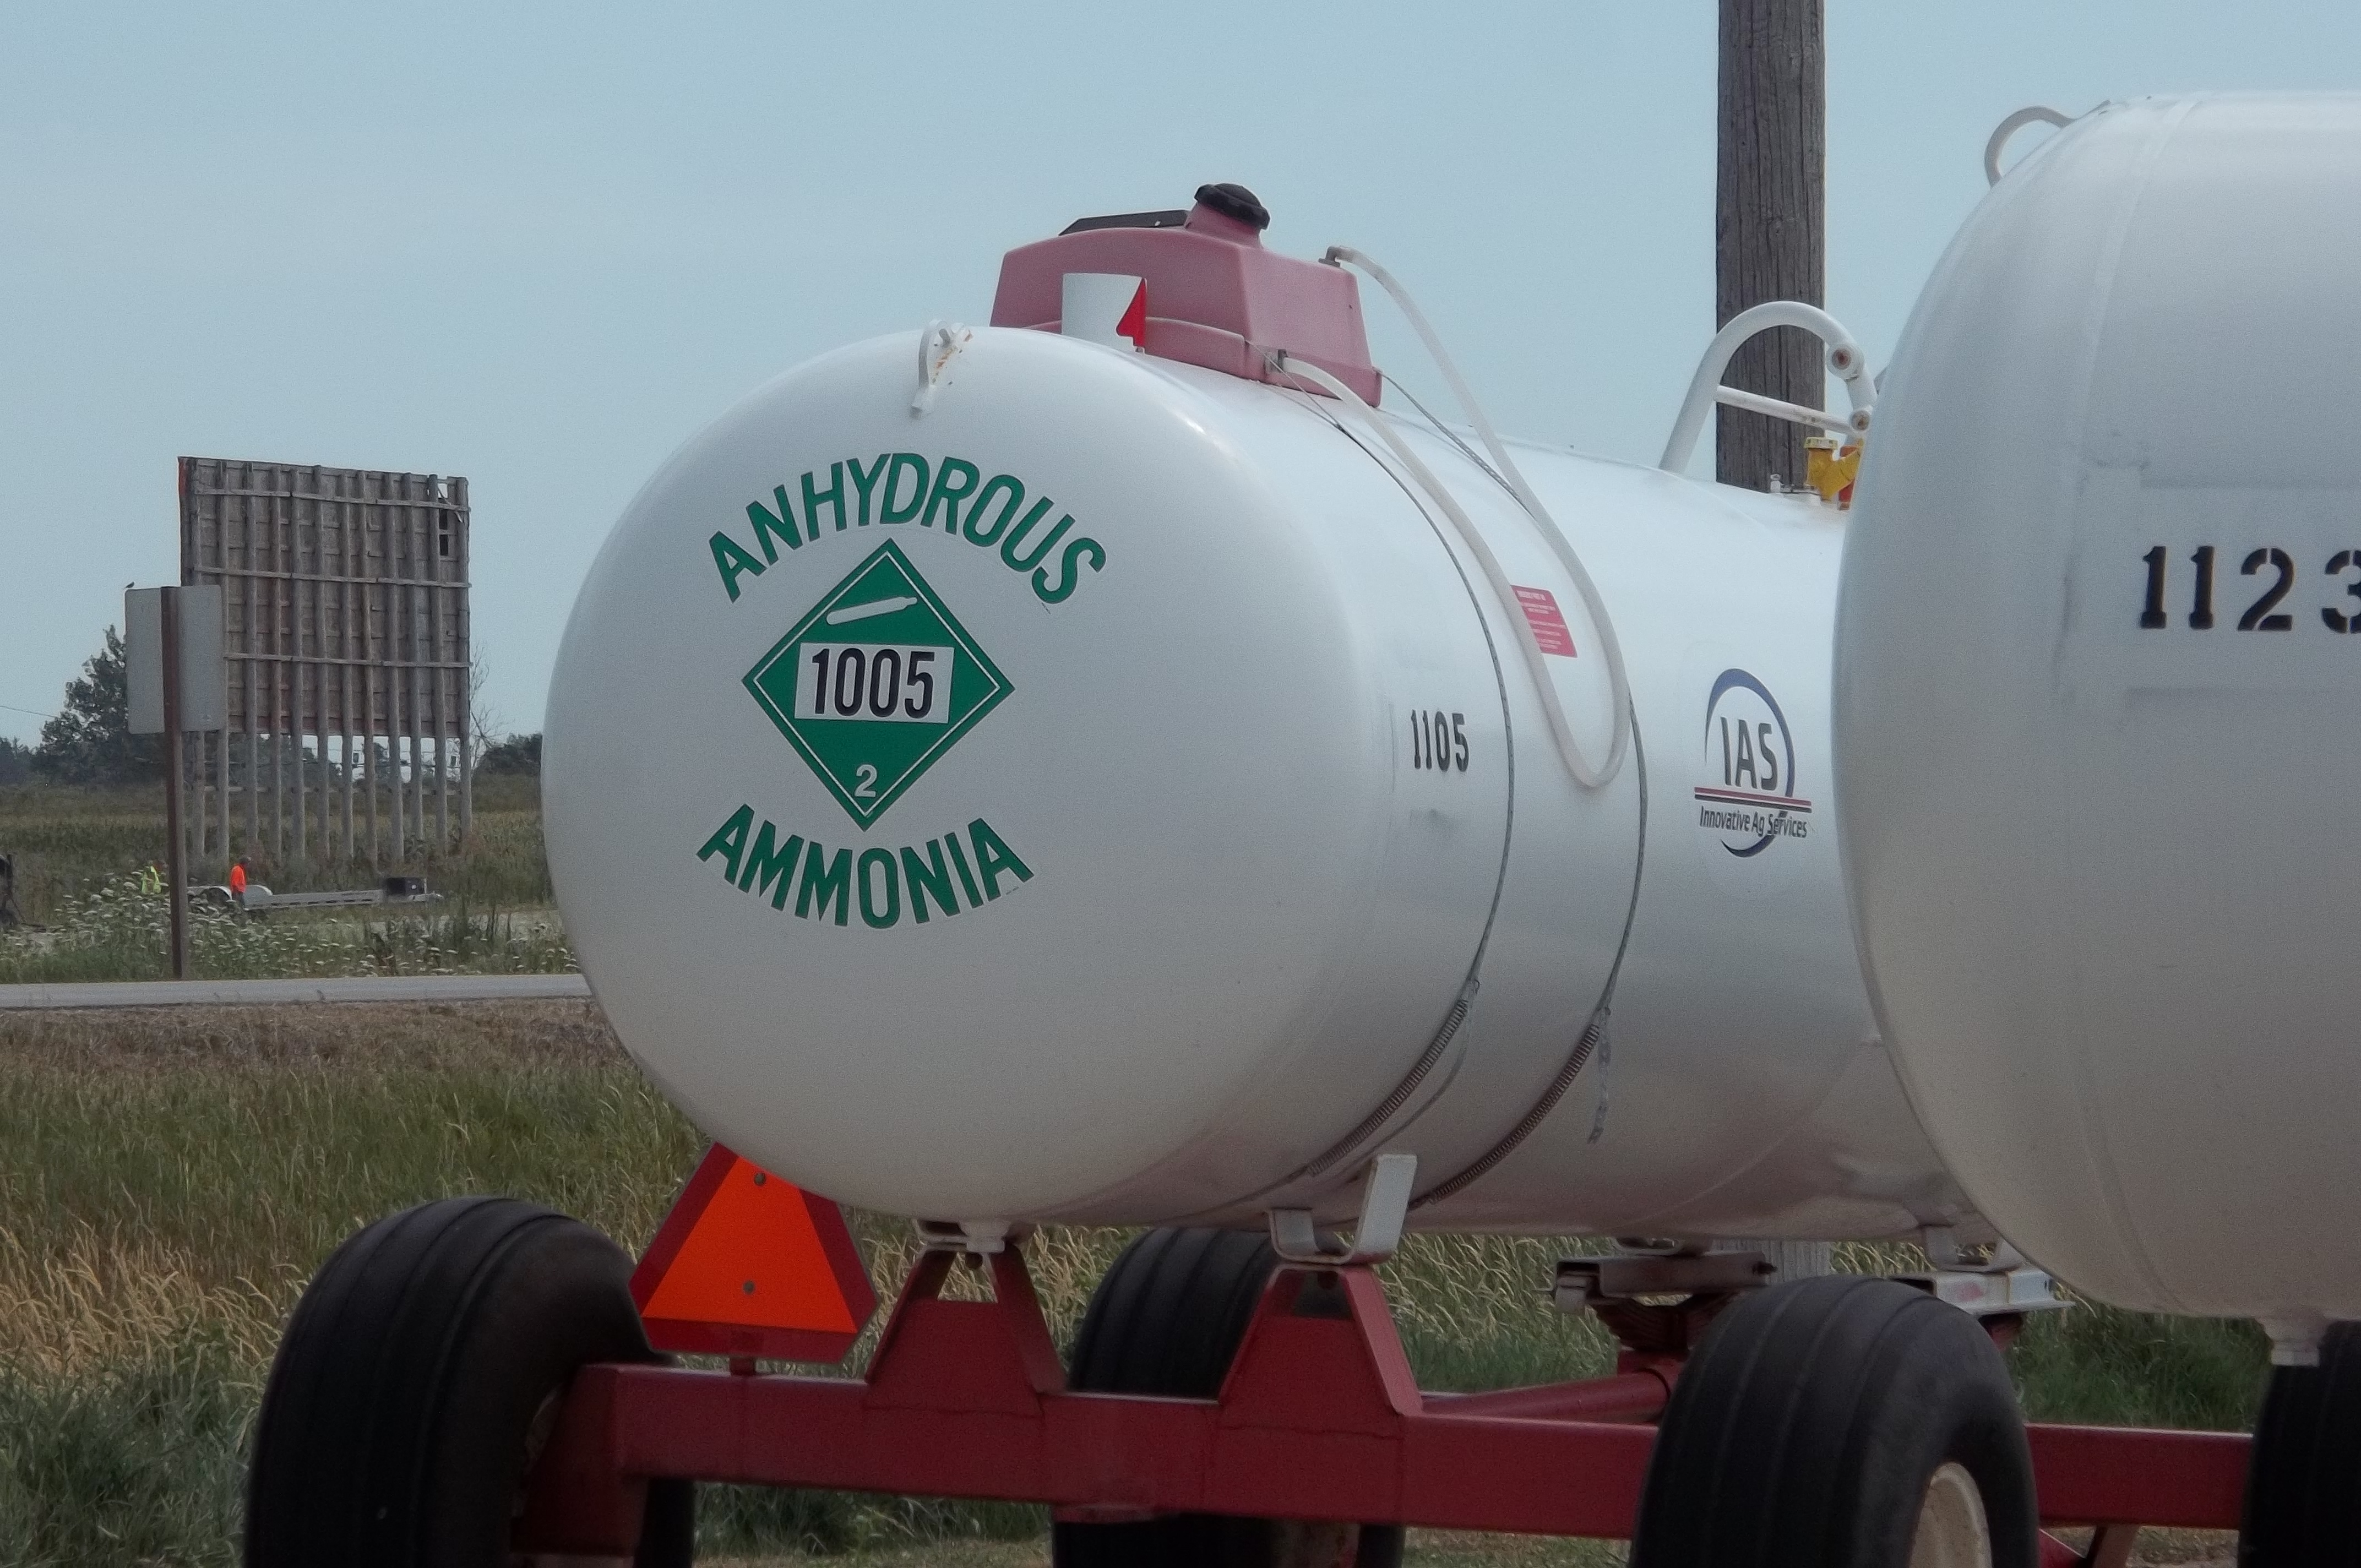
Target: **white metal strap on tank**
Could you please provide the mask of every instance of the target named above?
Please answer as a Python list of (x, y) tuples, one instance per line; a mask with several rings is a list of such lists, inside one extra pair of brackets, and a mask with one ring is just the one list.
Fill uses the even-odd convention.
[(1416, 1179), (1417, 1157), (1411, 1153), (1381, 1154), (1370, 1162), (1364, 1182), (1358, 1221), (1350, 1245), (1323, 1234), (1309, 1209), (1273, 1209), (1268, 1212), (1269, 1233), (1274, 1250), (1284, 1261), (1319, 1266), (1341, 1266), (1386, 1261), (1399, 1249)]
[(1637, 905), (1645, 872), (1648, 813), (1647, 764), (1643, 742), (1634, 724), (1633, 762), (1638, 774), (1639, 824), (1631, 892), (1618, 945), (1597, 1004), (1558, 1071), (1521, 1119), (1486, 1152), (1458, 1172), (1413, 1199), (1412, 1208), (1424, 1208), (1457, 1195), (1505, 1162), (1548, 1119), (1596, 1055), (1599, 1062), (1599, 1094), (1588, 1142), (1596, 1144), (1603, 1135), (1607, 1101), (1606, 1069), (1611, 1059), (1612, 1044), (1609, 1030), (1615, 992), (1635, 924)]
[[(1471, 1011), (1481, 982), (1473, 969), (1423, 1052), (1395, 1087), (1360, 1123), (1320, 1155), (1290, 1173), (1285, 1184), (1319, 1177), (1341, 1164), (1379, 1133), (1410, 1102), (1443, 1058)], [(1480, 970), (1481, 947), (1476, 967)]]
[[(1713, 338), (1699, 364), (1659, 465), (1663, 470), (1677, 473), (1686, 470), (1708, 411), (1716, 402), (1788, 421), (1857, 434), (1868, 431), (1876, 394), (1866, 356), (1850, 333), (1828, 313), (1801, 302), (1775, 301), (1755, 306), (1732, 318)], [(1739, 348), (1758, 333), (1778, 326), (1796, 327), (1812, 333), (1825, 344), (1828, 366), (1842, 381), (1851, 406), (1850, 414), (1838, 414), (1724, 386), (1721, 378)]]
[(2061, 128), (2072, 124), (2072, 118), (2052, 108), (2035, 105), (2019, 109), (2004, 119), (1988, 138), (1983, 156), (1983, 165), (1989, 185), (1997, 185), (2003, 175), (1999, 159), (2007, 143), (2018, 130), (2035, 123), (2044, 123)]
[[(1543, 654), (1511, 588), (1488, 549), (1480, 552), (1488, 575), (1517, 629), (1534, 679), (1551, 700), (1543, 702), (1562, 759), (1578, 785), (1594, 790), (1610, 782), (1621, 769), (1630, 740), (1631, 701), (1622, 652), (1610, 617), (1580, 557), (1521, 474), (1465, 379), (1410, 292), (1375, 259), (1349, 247), (1334, 246), (1322, 258), (1329, 265), (1349, 264), (1367, 273), (1388, 293), (1413, 328), (1495, 463), (1498, 472), (1575, 587), (1598, 633), (1609, 680), (1612, 730), (1608, 756), (1597, 769), (1592, 770), (1567, 726)], [(1473, 527), (1423, 465), (1411, 456), (1396, 433), (1358, 399), (1322, 374), (1322, 380), (1371, 419), (1386, 441), (1414, 472), (1465, 535)], [(1304, 363), (1290, 356), (1290, 368)]]
[[(1573, 733), (1534, 631), (1496, 554), (1455, 498), (1408, 444), (1391, 422), (1382, 418), (1342, 381), (1301, 357), (1282, 353), (1274, 356), (1279, 372), (1325, 391), (1357, 414), (1380, 437), (1446, 516), (1476, 558), (1518, 641), (1564, 764), (1577, 784), (1588, 790), (1605, 786), (1620, 770), (1628, 749), (1631, 722), (1630, 699), (1620, 648), (1593, 584), (1568, 550), (1569, 571), (1597, 629), (1609, 669), (1614, 706), (1614, 735), (1603, 765), (1593, 769)], [(1543, 532), (1554, 535), (1554, 523)]]

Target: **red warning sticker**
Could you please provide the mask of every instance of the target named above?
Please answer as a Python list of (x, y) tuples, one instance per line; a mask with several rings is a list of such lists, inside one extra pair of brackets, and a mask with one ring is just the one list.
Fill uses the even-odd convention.
[(1568, 657), (1576, 657), (1576, 649), (1568, 625), (1554, 595), (1545, 588), (1517, 586), (1512, 589), (1543, 653)]

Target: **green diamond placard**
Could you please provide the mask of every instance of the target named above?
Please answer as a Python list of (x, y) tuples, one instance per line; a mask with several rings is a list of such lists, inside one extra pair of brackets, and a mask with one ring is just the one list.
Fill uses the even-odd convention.
[(746, 689), (858, 824), (865, 828), (1014, 688), (895, 543), (884, 543), (823, 598), (743, 676)]

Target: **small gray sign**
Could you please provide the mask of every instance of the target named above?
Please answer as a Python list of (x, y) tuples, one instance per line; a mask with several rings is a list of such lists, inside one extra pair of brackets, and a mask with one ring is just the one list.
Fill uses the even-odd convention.
[(208, 585), (174, 588), (133, 588), (126, 593), (125, 623), (128, 729), (136, 735), (164, 731), (163, 597), (168, 591), (178, 595), (181, 724), (183, 730), (216, 730), (225, 727), (226, 700), (223, 641), (224, 598), (221, 586)]

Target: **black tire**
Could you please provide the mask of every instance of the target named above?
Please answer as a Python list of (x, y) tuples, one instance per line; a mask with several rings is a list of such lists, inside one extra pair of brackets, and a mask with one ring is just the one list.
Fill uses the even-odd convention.
[[(1077, 1336), (1069, 1382), (1078, 1390), (1206, 1398), (1217, 1395), (1278, 1259), (1266, 1238), (1257, 1233), (1199, 1228), (1164, 1228), (1146, 1233), (1128, 1245), (1096, 1288)], [(1281, 1562), (1294, 1537), (1321, 1529), (1261, 1519), (1191, 1514), (1125, 1524), (1056, 1524), (1051, 1534), (1053, 1568), (1263, 1568)], [(1353, 1568), (1399, 1568), (1405, 1534), (1398, 1525), (1358, 1525)]]
[(2361, 1563), (2361, 1323), (2332, 1324), (2323, 1341), (2317, 1367), (2275, 1366), (2253, 1438), (2237, 1559), (2242, 1568), (2343, 1568)]
[(1633, 1546), (1631, 1568), (1905, 1568), (1938, 1471), (1953, 1488), (1964, 1469), (1985, 1514), (1993, 1568), (2036, 1568), (2037, 1525), (2030, 1456), (2013, 1388), (2000, 1354), (1974, 1319), (1905, 1285), (1859, 1277), (1807, 1279), (1751, 1294), (1722, 1314), (1677, 1380), (1650, 1461)]
[[(577, 1368), (589, 1362), (655, 1360), (627, 1288), (631, 1260), (598, 1232), (549, 1210), (506, 1199), (460, 1198), (424, 1204), (367, 1226), (339, 1245), (304, 1292), (282, 1337), (266, 1388), (254, 1439), (243, 1553), (247, 1568), (507, 1568), (511, 1522), (537, 1420)], [(686, 1481), (652, 1483), (637, 1563), (642, 1568), (674, 1568), (694, 1559), (693, 1491)]]

